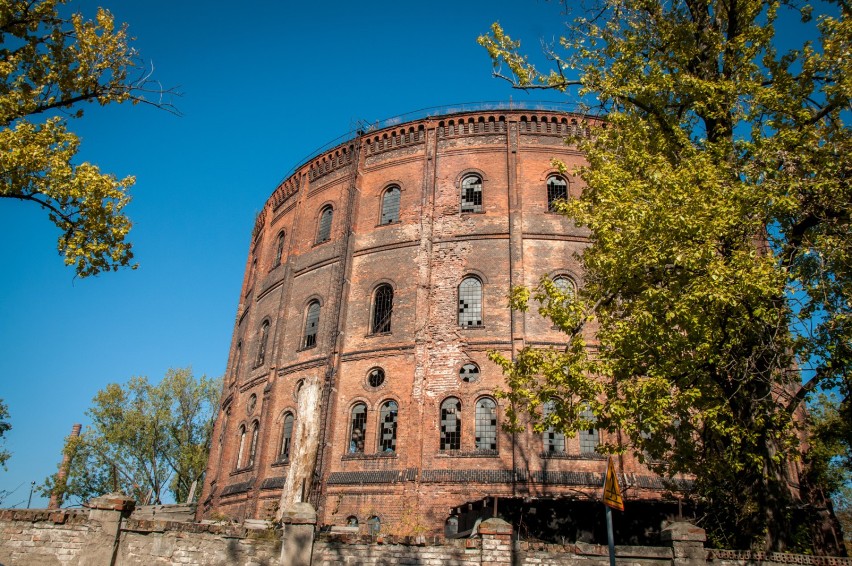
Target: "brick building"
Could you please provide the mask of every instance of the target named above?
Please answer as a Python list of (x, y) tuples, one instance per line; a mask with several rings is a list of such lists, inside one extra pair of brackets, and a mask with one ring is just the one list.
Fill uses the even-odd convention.
[[(570, 439), (555, 431), (512, 434), (503, 431), (504, 406), (492, 393), (504, 383), (500, 369), (486, 358), (491, 349), (507, 353), (524, 346), (560, 346), (564, 337), (536, 313), (512, 313), (506, 299), (513, 284), (534, 285), (546, 273), (568, 289), (584, 283), (575, 255), (587, 245), (586, 232), (550, 209), (551, 201), (580, 193), (581, 180), (560, 174), (551, 162), (558, 158), (571, 167), (583, 163), (583, 155), (563, 140), (568, 134), (583, 135), (580, 116), (554, 111), (494, 110), (432, 117), (367, 132), (311, 159), (280, 184), (263, 207), (254, 228), (208, 469), (198, 512), (200, 518), (226, 516), (238, 519), (273, 517), (294, 501), (310, 501), (317, 508), (320, 525), (369, 525), (396, 534), (464, 530), (476, 516), (529, 512), (531, 502), (581, 501), (585, 494), (599, 493), (606, 461), (593, 450), (603, 434), (592, 429)], [(628, 499), (660, 501), (661, 484), (645, 467), (626, 457), (618, 463), (629, 485)]]

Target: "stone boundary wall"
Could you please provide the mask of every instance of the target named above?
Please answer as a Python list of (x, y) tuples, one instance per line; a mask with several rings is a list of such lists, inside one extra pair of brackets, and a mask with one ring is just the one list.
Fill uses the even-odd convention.
[[(345, 534), (324, 534), (315, 539), (316, 514), (309, 504), (285, 514), (283, 529), (264, 528), (263, 522), (254, 521), (239, 525), (184, 522), (132, 518), (133, 501), (119, 494), (111, 494), (91, 500), (87, 509), (61, 510), (0, 510), (0, 566), (153, 566), (157, 565), (242, 566), (330, 566), (338, 565), (381, 566), (392, 564), (418, 566), (608, 566), (608, 551), (606, 546), (577, 543), (563, 545), (515, 541), (511, 525), (500, 519), (490, 519), (480, 523), (478, 535), (474, 538), (445, 540), (438, 537), (407, 537), (403, 539), (382, 535), (374, 538)], [(661, 532), (662, 547), (616, 546), (616, 558), (620, 566), (786, 566), (792, 564), (810, 566), (852, 566), (852, 559), (844, 558), (704, 549), (704, 530), (687, 523), (672, 523)]]

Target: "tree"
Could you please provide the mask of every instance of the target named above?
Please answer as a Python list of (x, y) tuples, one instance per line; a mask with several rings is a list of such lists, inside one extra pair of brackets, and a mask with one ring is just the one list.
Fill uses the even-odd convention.
[[(47, 212), (49, 218), (59, 229), (58, 249), (68, 265), (74, 265), (78, 275), (84, 277), (126, 266), (133, 267), (131, 245), (126, 239), (132, 224), (123, 210), (131, 199), (127, 192), (134, 182), (132, 177), (118, 179), (88, 163), (74, 164), (79, 140), (67, 127), (68, 118), (82, 118), (84, 102), (104, 105), (129, 101), (151, 103), (144, 96), (149, 92), (164, 94), (150, 79), (150, 74), (140, 67), (136, 52), (130, 45), (126, 25), (117, 26), (108, 10), (98, 9), (95, 20), (86, 20), (78, 13), (66, 18), (59, 13), (69, 0), (0, 0), (0, 165), (0, 197), (35, 203)], [(151, 104), (173, 111), (172, 105), (158, 101)]]
[[(512, 359), (493, 354), (506, 375), (512, 404), (540, 418), (543, 402), (556, 401), (557, 409), (536, 426), (563, 426), (569, 434), (582, 427), (580, 400), (590, 400), (600, 426), (621, 431), (625, 442), (605, 450), (630, 450), (666, 478), (682, 473), (694, 478), (691, 493), (706, 511), (702, 521), (713, 543), (729, 547), (785, 548), (794, 539), (787, 459), (800, 447), (795, 433), (803, 399), (818, 388), (836, 389), (845, 408), (850, 404), (852, 345), (852, 187), (852, 144), (846, 123), (852, 98), (852, 29), (849, 4), (843, 0), (824, 5), (827, 11), (812, 22), (810, 5), (752, 0), (594, 0), (586, 12), (570, 22), (560, 47), (548, 50), (553, 69), (539, 73), (498, 24), (478, 41), (492, 54), (496, 74), (521, 88), (575, 89), (581, 100), (594, 100), (603, 121), (589, 119), (590, 137), (572, 140), (588, 157), (588, 166), (572, 172), (586, 181), (582, 197), (561, 204), (560, 210), (590, 231), (590, 246), (582, 253), (586, 284), (576, 297), (563, 296), (546, 278), (536, 290), (515, 289), (511, 305), (526, 309), (528, 297), (569, 336), (564, 350), (522, 350)], [(785, 41), (811, 34), (817, 39), (789, 52), (780, 50), (775, 32), (783, 10), (796, 14), (804, 31), (785, 31)], [(798, 368), (809, 372), (803, 385)]]
[(118, 489), (142, 503), (151, 493), (151, 501), (159, 503), (167, 490), (176, 501), (185, 501), (192, 483), (201, 479), (205, 469), (220, 388), (219, 380), (194, 377), (190, 368), (168, 371), (160, 383), (152, 386), (145, 377), (134, 377), (125, 385), (109, 384), (94, 397), (92, 407), (86, 412), (93, 422), (78, 438), (69, 438), (64, 450), (71, 460), (65, 481), (59, 481), (56, 474), (48, 478), (40, 489), (45, 496), (56, 491), (63, 498), (74, 497), (81, 502)]
[[(8, 420), (9, 417), (8, 408), (2, 400), (0, 400), (0, 441), (4, 442), (3, 438), (6, 432), (8, 432), (12, 427)], [(6, 449), (0, 449), (0, 465), (6, 470), (6, 462), (11, 455)]]

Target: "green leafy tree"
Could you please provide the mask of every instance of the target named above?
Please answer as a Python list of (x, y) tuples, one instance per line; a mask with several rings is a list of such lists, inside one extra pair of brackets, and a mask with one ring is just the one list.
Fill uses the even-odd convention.
[(168, 370), (163, 380), (154, 386), (144, 377), (134, 377), (125, 385), (109, 384), (94, 397), (92, 407), (86, 412), (93, 422), (78, 438), (69, 438), (64, 449), (70, 461), (68, 475), (61, 482), (56, 474), (47, 479), (41, 490), (43, 494), (57, 493), (64, 499), (72, 497), (80, 502), (117, 489), (143, 502), (150, 492), (152, 502), (160, 502), (167, 490), (176, 501), (185, 501), (193, 482), (201, 479), (205, 469), (220, 386), (219, 380), (194, 377), (191, 369)]
[[(9, 420), (8, 406), (0, 399), (0, 442), (5, 442), (3, 439), (4, 435), (12, 428)], [(11, 455), (6, 449), (0, 449), (0, 465), (6, 470), (6, 462)]]
[[(140, 67), (136, 52), (130, 45), (125, 25), (117, 25), (109, 11), (98, 9), (95, 20), (86, 20), (80, 13), (64, 17), (66, 0), (0, 0), (0, 197), (32, 202), (46, 210), (50, 219), (59, 229), (58, 250), (81, 278), (126, 266), (133, 267), (131, 245), (126, 238), (132, 224), (123, 211), (130, 200), (128, 190), (135, 181), (132, 177), (117, 179), (114, 175), (102, 173), (94, 164), (73, 162), (79, 143), (77, 136), (68, 130), (68, 118), (81, 118), (84, 103), (147, 102), (145, 92), (163, 93), (159, 88), (151, 89), (150, 74)], [(173, 110), (172, 105), (155, 102), (156, 106)]]
[[(515, 289), (511, 305), (527, 309), (529, 298), (568, 335), (564, 350), (523, 350), (511, 359), (494, 354), (506, 376), (513, 405), (538, 417), (538, 427), (557, 425), (571, 433), (583, 427), (581, 401), (590, 400), (600, 426), (621, 431), (624, 444), (604, 447), (609, 451), (630, 450), (665, 477), (687, 474), (694, 478), (692, 493), (705, 511), (703, 523), (714, 544), (730, 547), (786, 548), (794, 538), (787, 460), (798, 448), (795, 415), (810, 390), (836, 388), (843, 407), (849, 407), (852, 351), (852, 186), (852, 144), (846, 123), (852, 98), (852, 30), (847, 2), (823, 4), (827, 11), (813, 21), (810, 7), (755, 0), (594, 0), (585, 12), (570, 22), (559, 46), (548, 51), (553, 69), (540, 73), (498, 24), (479, 40), (493, 58), (496, 74), (521, 88), (569, 90), (597, 106), (589, 109), (606, 120), (588, 120), (591, 137), (571, 140), (588, 156), (588, 166), (572, 172), (586, 183), (581, 197), (562, 203), (561, 211), (589, 230), (590, 245), (581, 256), (586, 284), (576, 297), (563, 296), (546, 278), (536, 290)], [(812, 34), (815, 40), (790, 51), (779, 50), (776, 33), (779, 11), (792, 12), (801, 24), (798, 31), (785, 30), (785, 41)], [(542, 421), (541, 404), (556, 401), (556, 410)], [(811, 370), (804, 386), (797, 367)]]

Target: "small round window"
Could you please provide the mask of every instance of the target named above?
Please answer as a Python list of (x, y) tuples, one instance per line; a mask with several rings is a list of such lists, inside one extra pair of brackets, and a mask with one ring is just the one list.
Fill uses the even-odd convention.
[(384, 384), (385, 378), (385, 371), (381, 368), (377, 367), (370, 370), (368, 374), (367, 380), (369, 387), (377, 388)]
[(256, 394), (252, 394), (249, 399), (247, 405), (247, 414), (250, 415), (254, 412), (256, 405), (257, 401), (257, 397)]
[(477, 365), (473, 363), (467, 363), (462, 366), (459, 371), (459, 376), (462, 381), (468, 383), (474, 382), (478, 381), (480, 371)]

